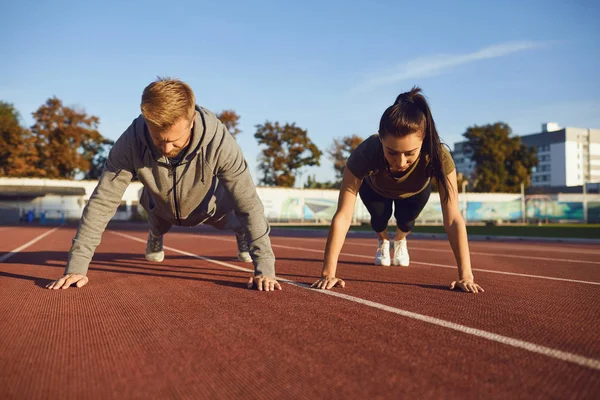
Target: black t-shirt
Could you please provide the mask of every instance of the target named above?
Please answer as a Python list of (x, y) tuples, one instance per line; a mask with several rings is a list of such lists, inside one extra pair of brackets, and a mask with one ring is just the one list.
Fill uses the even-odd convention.
[[(382, 145), (377, 134), (374, 134), (361, 143), (348, 158), (346, 166), (357, 178), (363, 179), (371, 186), (374, 191), (384, 197), (393, 199), (410, 197), (423, 191), (431, 180), (428, 171), (429, 161), (429, 155), (422, 152), (416, 162), (412, 164), (410, 168), (399, 177), (395, 177), (389, 172), (385, 158)], [(442, 167), (445, 175), (449, 174), (456, 168), (450, 153), (442, 144)]]

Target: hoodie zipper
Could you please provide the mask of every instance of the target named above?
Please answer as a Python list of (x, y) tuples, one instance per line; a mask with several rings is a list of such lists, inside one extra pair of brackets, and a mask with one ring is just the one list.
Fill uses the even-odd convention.
[(171, 164), (168, 160), (170, 173), (169, 174), (173, 179), (173, 193), (174, 201), (175, 215), (178, 222), (181, 227), (182, 224), (180, 218), (178, 203), (177, 196), (177, 186), (176, 188), (177, 180), (176, 169), (177, 165)]

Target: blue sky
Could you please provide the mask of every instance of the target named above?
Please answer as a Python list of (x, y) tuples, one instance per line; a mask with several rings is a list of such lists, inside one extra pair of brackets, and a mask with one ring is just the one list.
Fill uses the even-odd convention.
[[(25, 125), (31, 125), (31, 113), (54, 94), (67, 105), (84, 107), (87, 112), (101, 118), (100, 132), (115, 140), (139, 113), (140, 96), (144, 87), (158, 76), (178, 77), (193, 86), (199, 104), (215, 112), (233, 108), (241, 117), (239, 140), (256, 179), (256, 158), (259, 152), (254, 135), (255, 125), (267, 121), (293, 122), (307, 130), (310, 138), (324, 151), (335, 137), (356, 134), (365, 137), (376, 132), (380, 115), (399, 93), (419, 84), (428, 98), (442, 139), (452, 147), (469, 125), (506, 121), (517, 135), (539, 132), (542, 122), (555, 121), (561, 125), (600, 129), (600, 2), (588, 1), (430, 1), (426, 2), (390, 1), (168, 1), (24, 1), (4, 3), (0, 17), (0, 32), (5, 39), (0, 44), (0, 100), (12, 102), (22, 114)], [(321, 167), (307, 168), (300, 180), (313, 173), (321, 180), (333, 179), (332, 163), (323, 156)]]

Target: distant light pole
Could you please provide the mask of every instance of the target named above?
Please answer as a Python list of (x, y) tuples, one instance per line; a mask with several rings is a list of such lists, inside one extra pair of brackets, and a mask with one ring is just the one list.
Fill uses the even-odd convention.
[(522, 216), (521, 221), (522, 223), (526, 223), (526, 215), (525, 198), (525, 194), (524, 183), (522, 182), (520, 186), (521, 186), (521, 210)]
[(462, 182), (463, 203), (463, 219), (465, 220), (465, 224), (467, 220), (467, 199), (466, 188), (468, 184), (468, 181), (464, 180)]
[(588, 224), (588, 214), (587, 195), (586, 180), (584, 175), (583, 186), (583, 215), (584, 223)]

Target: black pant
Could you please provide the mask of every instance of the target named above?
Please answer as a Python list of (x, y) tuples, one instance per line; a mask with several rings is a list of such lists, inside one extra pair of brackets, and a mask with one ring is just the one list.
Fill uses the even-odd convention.
[(359, 191), (359, 195), (371, 216), (371, 225), (375, 232), (384, 232), (387, 228), (388, 222), (392, 214), (392, 202), (394, 205), (394, 215), (399, 229), (403, 232), (409, 232), (413, 229), (415, 221), (427, 203), (431, 193), (431, 184), (428, 184), (426, 188), (421, 192), (411, 197), (400, 199), (392, 199), (384, 197), (374, 192), (368, 183), (363, 181)]

